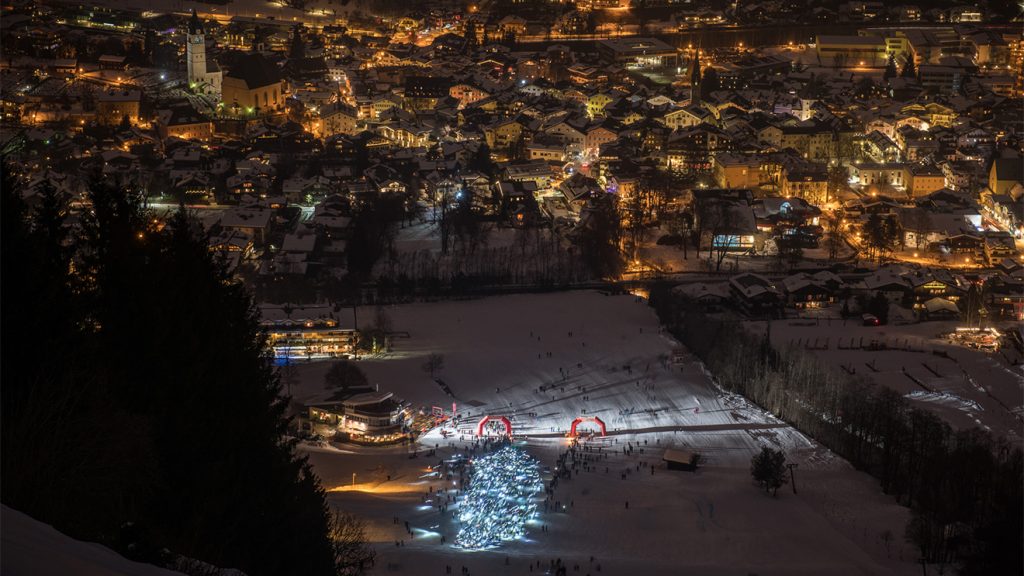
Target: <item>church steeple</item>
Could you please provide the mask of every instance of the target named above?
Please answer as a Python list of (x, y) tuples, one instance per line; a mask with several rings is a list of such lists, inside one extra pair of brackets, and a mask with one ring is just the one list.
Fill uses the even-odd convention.
[(198, 17), (195, 9), (193, 8), (189, 22), (188, 29), (188, 35), (197, 35), (204, 34), (204, 30), (201, 22)]
[(297, 62), (305, 58), (306, 54), (306, 49), (305, 42), (302, 36), (302, 26), (298, 24), (293, 27), (293, 34), (289, 50), (289, 59)]
[(701, 74), (700, 62), (699, 58), (700, 52), (699, 44), (694, 53), (690, 69), (691, 102), (695, 103), (699, 103), (701, 98), (700, 94)]

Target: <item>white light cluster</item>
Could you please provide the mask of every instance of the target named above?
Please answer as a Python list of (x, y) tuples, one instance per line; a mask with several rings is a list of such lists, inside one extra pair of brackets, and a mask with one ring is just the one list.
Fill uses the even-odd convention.
[(525, 536), (525, 523), (537, 515), (534, 495), (543, 489), (537, 461), (517, 448), (507, 446), (489, 455), (474, 459), (469, 489), (460, 507), (458, 518), (461, 525), (456, 541), (457, 546), (471, 550), (487, 549), (497, 546), (503, 541), (513, 540)]

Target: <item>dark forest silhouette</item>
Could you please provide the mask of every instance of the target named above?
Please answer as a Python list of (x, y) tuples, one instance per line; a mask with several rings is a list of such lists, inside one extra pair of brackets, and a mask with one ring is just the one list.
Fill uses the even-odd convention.
[(337, 523), (353, 519), (331, 513), (316, 475), (285, 436), (287, 403), (267, 352), (256, 309), (243, 286), (233, 280), (207, 248), (199, 225), (181, 212), (162, 228), (144, 212), (132, 194), (98, 181), (91, 186), (92, 211), (84, 212), (74, 233), (61, 197), (45, 185), (31, 210), (22, 200), (18, 182), (5, 170), (2, 186), (3, 363), (2, 370), (2, 501), (76, 538), (102, 542), (132, 559), (169, 566), (185, 557), (256, 575), (327, 575), (359, 573), (369, 550)]

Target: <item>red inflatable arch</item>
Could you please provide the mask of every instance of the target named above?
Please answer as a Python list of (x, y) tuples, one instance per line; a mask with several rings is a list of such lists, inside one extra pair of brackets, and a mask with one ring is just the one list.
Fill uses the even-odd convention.
[(577, 436), (577, 427), (580, 423), (587, 422), (592, 422), (597, 424), (600, 428), (601, 436), (606, 436), (606, 427), (604, 422), (599, 417), (587, 417), (585, 416), (576, 418), (572, 423), (569, 436), (573, 437)]
[(510, 420), (503, 416), (490, 416), (486, 416), (478, 423), (476, 435), (479, 436), (484, 436), (484, 428), (487, 423), (491, 421), (498, 421), (504, 424), (506, 435), (510, 437), (512, 436), (512, 426)]

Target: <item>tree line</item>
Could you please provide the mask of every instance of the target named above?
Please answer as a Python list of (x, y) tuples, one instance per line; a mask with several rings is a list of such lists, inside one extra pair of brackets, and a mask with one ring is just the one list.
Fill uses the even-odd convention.
[(770, 334), (753, 334), (739, 322), (705, 314), (670, 292), (670, 286), (660, 286), (652, 291), (651, 303), (668, 329), (703, 361), (725, 389), (742, 394), (876, 478), (885, 492), (911, 509), (913, 515), (904, 535), (919, 551), (924, 562), (958, 566), (961, 575), (1024, 574), (1024, 562), (1020, 553), (1024, 539), (1023, 505), (1024, 461), (1021, 448), (980, 428), (955, 430), (930, 411), (912, 407), (900, 393), (863, 378), (837, 373), (809, 353), (796, 348), (780, 350), (770, 344)]
[(247, 292), (207, 248), (200, 225), (181, 212), (164, 226), (142, 210), (135, 195), (97, 180), (89, 193), (92, 206), (72, 226), (65, 203), (52, 187), (44, 186), (32, 208), (22, 200), (20, 182), (4, 169), (2, 186), (2, 355), (2, 502), (79, 539), (104, 543), (132, 559), (186, 570), (203, 563), (238, 569), (251, 576), (292, 574), (329, 575), (360, 573), (373, 560), (356, 519), (333, 513), (315, 474), (287, 437), (287, 401), (268, 355), (258, 313)]

